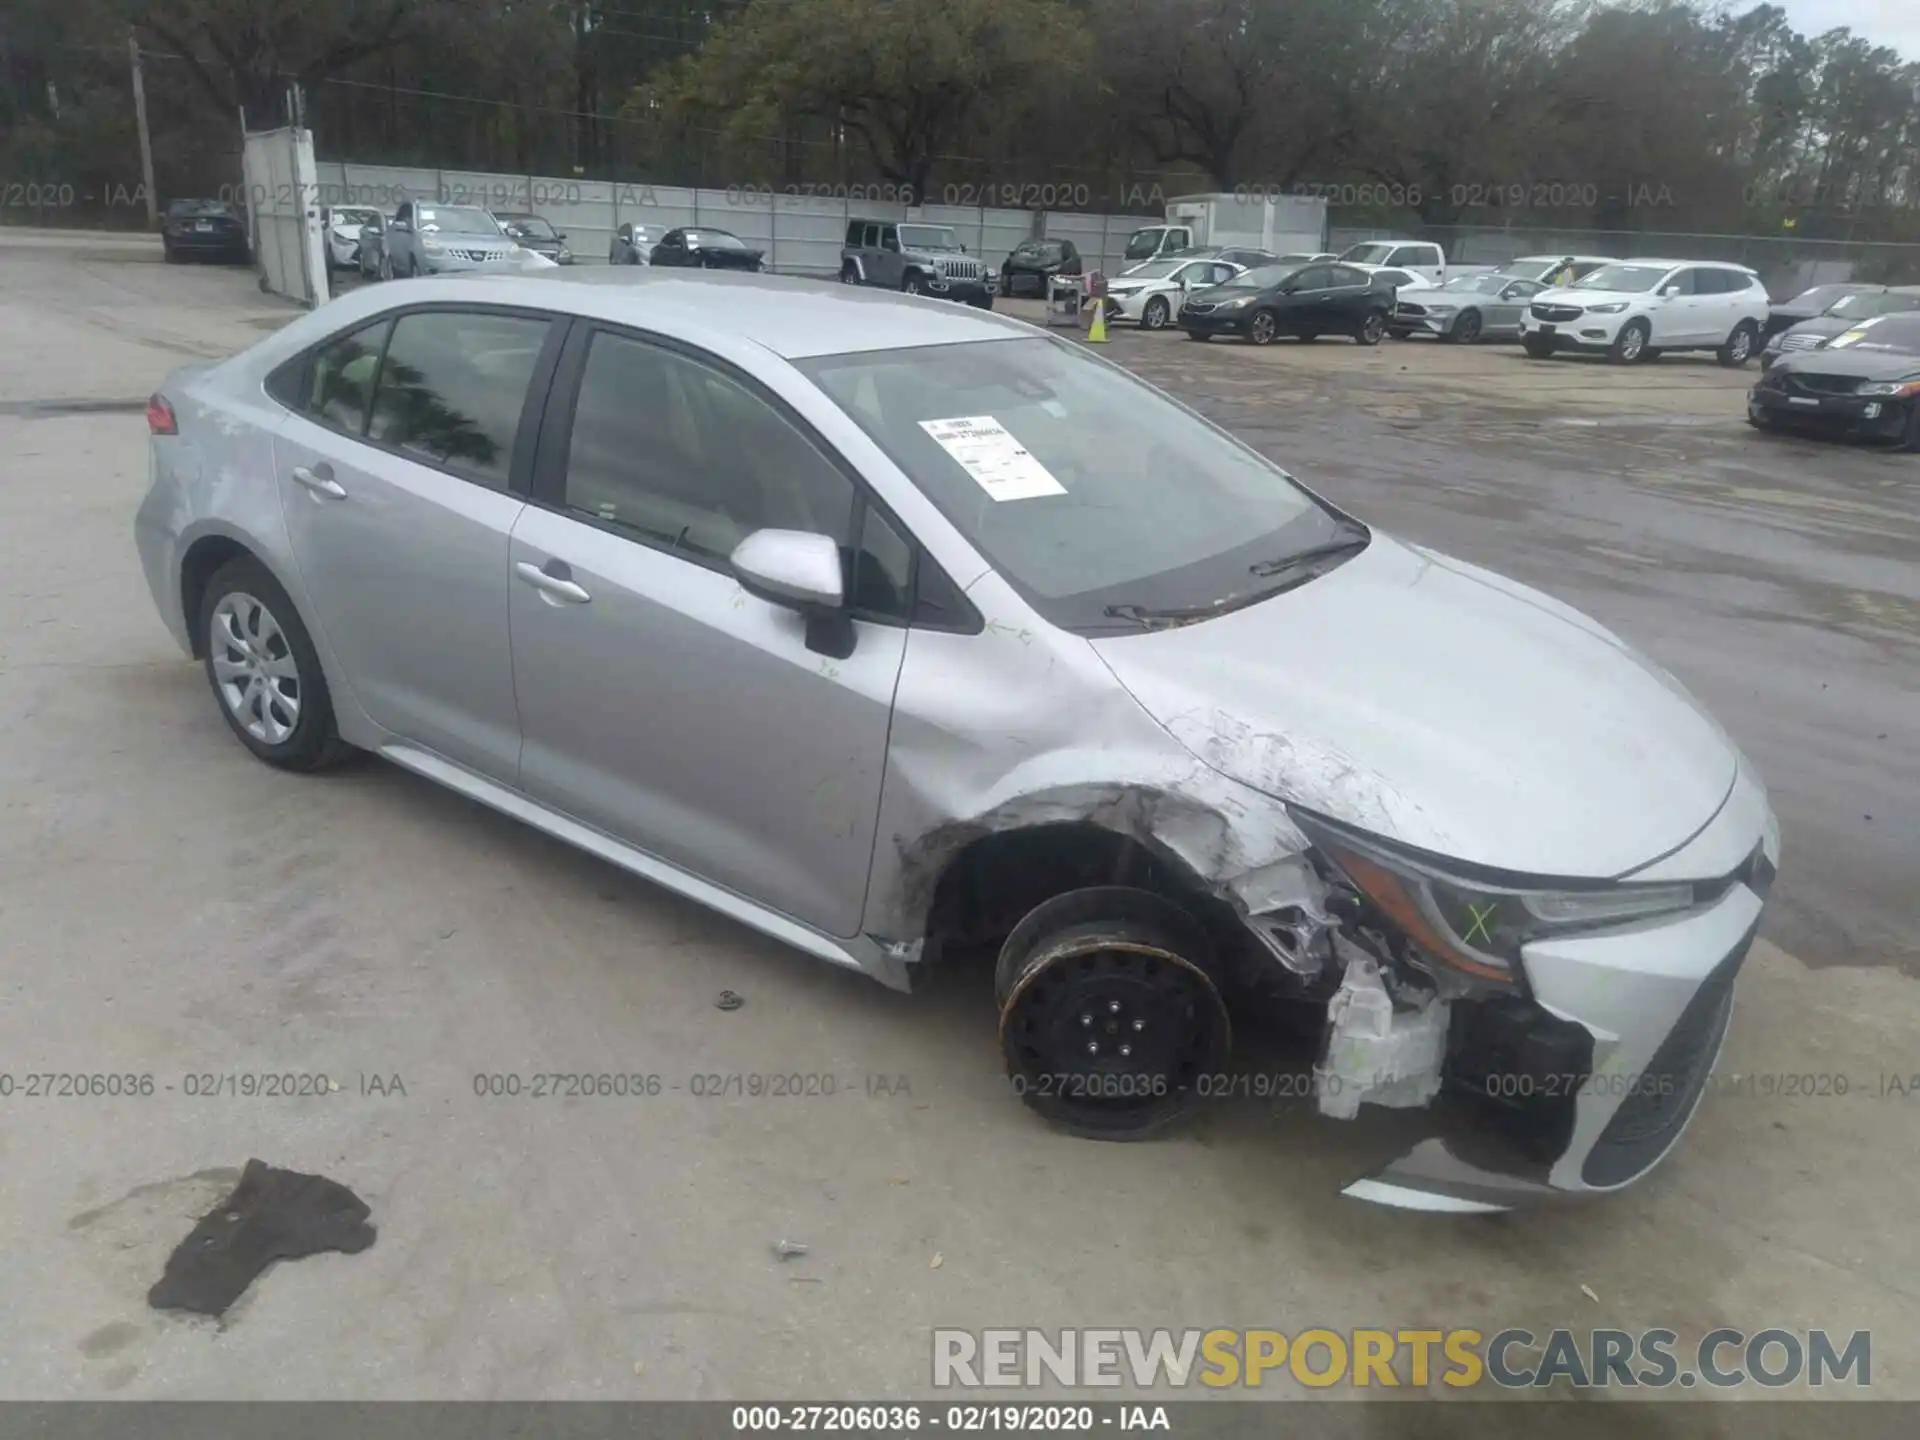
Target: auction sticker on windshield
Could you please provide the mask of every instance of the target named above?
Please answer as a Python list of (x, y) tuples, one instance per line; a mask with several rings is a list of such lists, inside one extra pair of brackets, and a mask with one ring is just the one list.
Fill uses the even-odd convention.
[(997, 502), (1068, 493), (1055, 477), (991, 415), (919, 421), (921, 427)]

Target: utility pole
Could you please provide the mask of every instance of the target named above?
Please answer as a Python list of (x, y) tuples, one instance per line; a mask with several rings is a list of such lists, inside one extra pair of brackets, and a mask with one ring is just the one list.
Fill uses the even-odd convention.
[(140, 51), (136, 35), (130, 28), (128, 40), (131, 65), (132, 87), (134, 100), (148, 223), (150, 230), (158, 225), (157, 202)]

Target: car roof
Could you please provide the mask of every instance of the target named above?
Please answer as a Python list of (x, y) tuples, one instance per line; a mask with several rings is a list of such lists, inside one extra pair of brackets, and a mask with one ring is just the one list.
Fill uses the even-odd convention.
[(1692, 259), (1678, 259), (1655, 257), (1636, 257), (1628, 259), (1615, 260), (1607, 263), (1637, 266), (1671, 268), (1684, 266), (1727, 269), (1751, 275), (1755, 273), (1752, 268), (1736, 262)]
[[(422, 288), (403, 301), (415, 305), (430, 298), (533, 307), (648, 328), (655, 326), (691, 340), (748, 341), (785, 359), (1034, 336), (1042, 332), (1019, 320), (945, 300), (918, 299), (822, 279), (591, 265), (506, 273), (438, 276), (418, 283)], [(379, 286), (333, 303), (347, 305), (364, 292), (377, 296), (397, 287)], [(392, 297), (387, 304), (367, 303), (369, 317), (403, 302)]]
[(1542, 254), (1517, 256), (1505, 263), (1511, 264), (1528, 263), (1550, 264), (1571, 260), (1578, 263), (1594, 262), (1611, 263), (1620, 263), (1616, 257), (1574, 254), (1570, 255), (1562, 252), (1557, 254)]

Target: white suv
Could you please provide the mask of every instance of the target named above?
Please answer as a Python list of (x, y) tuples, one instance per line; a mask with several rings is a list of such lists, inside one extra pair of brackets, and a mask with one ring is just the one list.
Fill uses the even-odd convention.
[(1743, 367), (1757, 350), (1771, 302), (1755, 272), (1733, 264), (1647, 259), (1605, 264), (1563, 288), (1547, 290), (1534, 297), (1521, 324), (1521, 340), (1529, 356), (1543, 360), (1558, 350), (1602, 352), (1618, 363), (1635, 363), (1675, 350), (1714, 350), (1724, 366)]

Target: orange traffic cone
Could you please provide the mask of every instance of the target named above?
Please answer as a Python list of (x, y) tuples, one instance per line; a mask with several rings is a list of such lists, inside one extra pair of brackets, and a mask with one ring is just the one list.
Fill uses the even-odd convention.
[(1093, 300), (1092, 317), (1087, 337), (1088, 343), (1107, 343), (1109, 339), (1105, 320), (1105, 304), (1104, 297), (1098, 297)]

